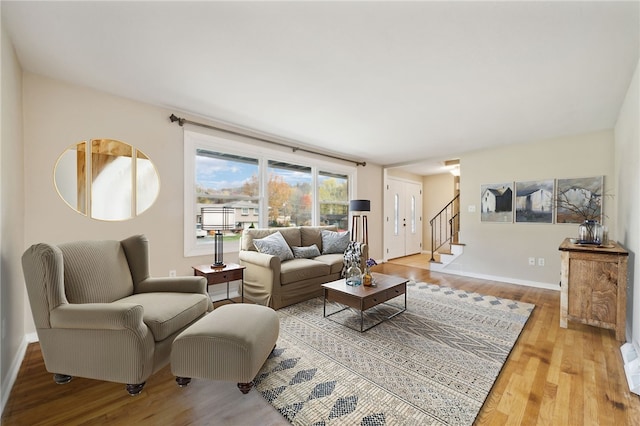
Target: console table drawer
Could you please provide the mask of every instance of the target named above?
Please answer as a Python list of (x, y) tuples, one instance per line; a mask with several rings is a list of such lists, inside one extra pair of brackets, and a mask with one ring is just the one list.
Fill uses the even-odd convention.
[(239, 280), (243, 279), (243, 270), (241, 269), (239, 270), (224, 271), (219, 273), (213, 274), (209, 274), (206, 276), (208, 284), (209, 285), (225, 283), (231, 281)]

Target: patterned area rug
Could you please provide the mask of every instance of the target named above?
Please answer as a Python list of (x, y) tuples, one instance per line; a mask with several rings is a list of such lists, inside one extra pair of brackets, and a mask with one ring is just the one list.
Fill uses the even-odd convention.
[[(410, 282), (407, 287), (407, 311), (363, 333), (336, 322), (348, 323), (359, 328), (360, 312), (349, 309), (333, 316), (335, 322), (323, 317), (323, 300), (318, 298), (287, 307), (278, 311), (281, 323), (280, 336), (275, 349), (256, 378), (256, 389), (291, 423), (297, 425), (471, 425), (476, 417), (511, 350), (535, 305), (422, 283)], [(367, 312), (365, 324), (391, 314), (404, 304), (404, 299), (399, 297), (389, 302), (395, 306), (382, 305)], [(327, 303), (327, 313), (337, 311), (341, 306)]]

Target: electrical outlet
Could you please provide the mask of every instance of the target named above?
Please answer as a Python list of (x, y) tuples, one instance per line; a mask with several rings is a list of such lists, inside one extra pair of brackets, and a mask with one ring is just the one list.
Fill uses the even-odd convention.
[(545, 266), (545, 259), (543, 258), (538, 258), (538, 266)]
[(170, 270), (169, 273), (169, 277), (176, 277), (176, 270)]
[(529, 257), (528, 260), (528, 264), (531, 266), (535, 266), (536, 262), (536, 261), (535, 257)]
[(476, 206), (474, 205), (468, 205), (468, 212), (471, 213), (475, 213), (476, 211)]

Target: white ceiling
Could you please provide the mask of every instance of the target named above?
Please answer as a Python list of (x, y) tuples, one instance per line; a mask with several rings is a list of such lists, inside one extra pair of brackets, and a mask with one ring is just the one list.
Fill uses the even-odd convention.
[(404, 170), (425, 174), (434, 172), (432, 165), (470, 150), (604, 129), (613, 127), (639, 57), (640, 29), (639, 2), (313, 2), (1, 2), (2, 19), (25, 70), (175, 110), (178, 115), (189, 113), (247, 127), (353, 158), (383, 165), (412, 164)]

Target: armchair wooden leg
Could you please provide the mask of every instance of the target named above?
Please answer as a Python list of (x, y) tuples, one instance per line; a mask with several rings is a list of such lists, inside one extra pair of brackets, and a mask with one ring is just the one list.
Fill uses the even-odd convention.
[(54, 374), (54, 380), (56, 384), (64, 384), (68, 383), (72, 380), (72, 376), (68, 375), (60, 374), (55, 373), (57, 374)]
[(253, 382), (249, 382), (247, 383), (238, 383), (237, 386), (239, 389), (243, 394), (247, 394), (251, 389), (253, 385)]
[(128, 384), (126, 385), (126, 389), (131, 396), (135, 396), (141, 393), (142, 390), (146, 382), (144, 382), (140, 384)]
[(176, 383), (177, 383), (179, 387), (183, 387), (187, 386), (191, 382), (191, 378), (187, 377), (176, 377)]

